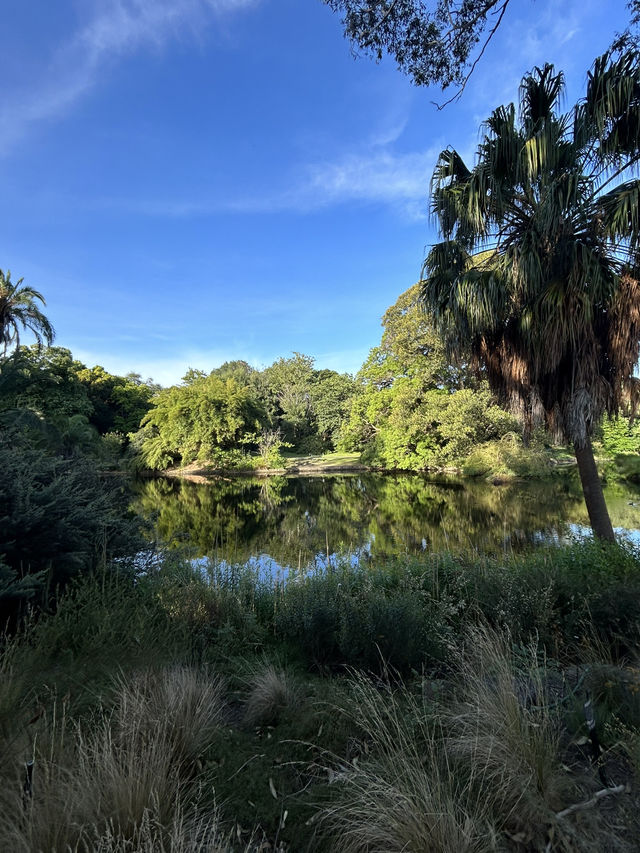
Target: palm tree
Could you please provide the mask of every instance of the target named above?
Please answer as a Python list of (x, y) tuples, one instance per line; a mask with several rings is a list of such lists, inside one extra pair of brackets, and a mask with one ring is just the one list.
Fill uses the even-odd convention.
[(51, 323), (36, 305), (36, 301), (46, 304), (42, 295), (36, 290), (30, 287), (22, 286), (23, 278), (19, 279), (16, 283), (12, 283), (9, 270), (6, 275), (0, 269), (0, 344), (5, 355), (11, 346), (19, 347), (21, 330), (30, 330), (35, 336), (38, 345), (42, 346), (44, 340), (49, 346), (54, 339), (55, 333)]
[(565, 79), (548, 64), (524, 76), (519, 93), (519, 116), (513, 104), (497, 108), (484, 124), (475, 167), (468, 169), (456, 151), (449, 149), (441, 153), (432, 178), (432, 208), (444, 240), (432, 248), (423, 267), (421, 298), (447, 343), (451, 357), (468, 358), (484, 370), (493, 391), (525, 417), (525, 425), (543, 417), (551, 431), (573, 443), (592, 529), (599, 538), (615, 539), (594, 460), (590, 436), (604, 414), (617, 414), (634, 389), (633, 371), (640, 353), (640, 244), (638, 235), (640, 182), (632, 176), (640, 158), (640, 54), (628, 43), (620, 42), (596, 60), (588, 76), (586, 96), (565, 114), (557, 110)]

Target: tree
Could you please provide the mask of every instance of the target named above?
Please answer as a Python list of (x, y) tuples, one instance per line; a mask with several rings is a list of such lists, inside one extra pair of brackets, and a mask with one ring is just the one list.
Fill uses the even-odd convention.
[(158, 389), (152, 382), (144, 383), (137, 374), (122, 377), (110, 374), (102, 367), (97, 365), (91, 368), (84, 367), (77, 371), (77, 376), (85, 391), (92, 406), (90, 422), (102, 435), (111, 432), (129, 433), (137, 430), (142, 419), (151, 407), (151, 399)]
[[(5, 629), (8, 619), (17, 617), (23, 603), (30, 599), (46, 607), (72, 578), (95, 570), (114, 558), (133, 557), (144, 545), (137, 521), (127, 511), (129, 497), (118, 481), (101, 477), (95, 460), (79, 451), (77, 445), (71, 457), (65, 458), (51, 449), (34, 443), (29, 431), (16, 427), (5, 428), (0, 423), (0, 623)], [(132, 562), (119, 560), (119, 568), (124, 571)]]
[(519, 121), (513, 104), (496, 109), (485, 124), (474, 168), (469, 170), (458, 153), (450, 149), (441, 153), (432, 178), (432, 207), (444, 240), (432, 248), (423, 267), (422, 298), (453, 357), (468, 353), (484, 369), (492, 389), (529, 421), (539, 412), (551, 430), (573, 442), (590, 521), (596, 536), (613, 541), (614, 537), (592, 451), (591, 436), (604, 413), (616, 415), (633, 385), (633, 370), (640, 353), (640, 261), (638, 237), (640, 182), (630, 177), (630, 169), (640, 161), (640, 54), (625, 43), (597, 58), (588, 77), (586, 96), (568, 113), (557, 112), (564, 77), (548, 64), (524, 76), (520, 89)]
[(310, 391), (317, 432), (323, 444), (324, 449), (334, 450), (338, 443), (341, 429), (348, 416), (351, 402), (355, 389), (355, 382), (352, 376), (348, 374), (340, 374), (333, 370), (325, 369), (317, 371), (315, 381)]
[(490, 392), (478, 382), (466, 366), (456, 367), (452, 365), (430, 319), (418, 304), (419, 285), (415, 285), (399, 296), (396, 303), (385, 312), (383, 319), (384, 330), (380, 346), (373, 348), (358, 375), (360, 391), (353, 400), (349, 417), (342, 431), (342, 443), (346, 449), (362, 450), (364, 458), (373, 464), (392, 468), (419, 469), (456, 463), (477, 444), (498, 438), (517, 427), (514, 419), (496, 405)]
[(260, 392), (269, 414), (274, 422), (282, 431), (284, 438), (298, 449), (308, 450), (309, 439), (312, 445), (316, 434), (316, 427), (311, 398), (311, 389), (315, 379), (314, 358), (295, 352), (290, 358), (281, 358), (262, 371)]
[[(420, 0), (324, 0), (332, 9), (341, 13), (346, 37), (356, 46), (380, 60), (386, 51), (393, 56), (401, 70), (410, 76), (416, 85), (438, 84), (443, 90), (452, 84), (463, 86), (489, 41), (499, 26), (511, 0)], [(471, 55), (482, 40), (478, 57), (472, 62)], [(482, 42), (488, 25), (489, 31)]]
[(89, 418), (93, 411), (92, 404), (83, 385), (78, 376), (85, 368), (84, 364), (74, 359), (72, 353), (66, 348), (51, 346), (44, 349), (37, 345), (29, 347), (20, 346), (11, 358), (4, 361), (0, 366), (0, 411), (15, 409), (29, 409), (47, 420), (53, 420), (80, 415)]
[[(416, 85), (437, 85), (443, 89), (453, 84), (459, 88), (456, 93), (446, 104), (459, 97), (490, 41), (502, 22), (511, 0), (323, 0), (335, 11), (341, 14), (345, 35), (355, 48), (380, 60), (384, 53), (389, 53), (395, 60), (400, 70), (407, 74)], [(631, 14), (631, 28), (640, 23), (640, 0), (632, 0), (628, 4)]]
[(52, 325), (36, 304), (37, 300), (46, 306), (44, 298), (38, 291), (30, 287), (22, 286), (23, 278), (19, 279), (16, 283), (11, 282), (10, 271), (6, 275), (0, 269), (0, 344), (5, 355), (10, 347), (18, 348), (20, 344), (20, 330), (30, 330), (35, 336), (39, 346), (45, 341), (49, 346), (55, 337), (55, 333)]
[(149, 467), (161, 469), (177, 462), (185, 464), (197, 459), (206, 462), (222, 462), (230, 465), (242, 448), (255, 446), (266, 419), (263, 408), (250, 388), (239, 384), (234, 378), (222, 379), (213, 373), (208, 376), (199, 376), (188, 384), (163, 389), (153, 400), (153, 406), (142, 421), (142, 428), (135, 443), (141, 446), (143, 460)]

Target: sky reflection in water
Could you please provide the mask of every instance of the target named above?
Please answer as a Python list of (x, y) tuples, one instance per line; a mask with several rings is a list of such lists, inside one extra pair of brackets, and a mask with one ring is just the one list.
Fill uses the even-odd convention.
[[(157, 537), (170, 548), (181, 548), (200, 564), (225, 571), (242, 564), (261, 576), (286, 578), (291, 570), (323, 569), (345, 559), (354, 564), (391, 556), (447, 551), (452, 552), (501, 553), (521, 550), (547, 542), (564, 543), (589, 534), (588, 520), (577, 478), (570, 473), (543, 483), (515, 483), (499, 486), (471, 480), (435, 480), (413, 475), (363, 475), (344, 476), (251, 478), (219, 479), (206, 484), (161, 479), (138, 482), (133, 509), (153, 523)], [(616, 483), (605, 490), (616, 533), (640, 545), (640, 488)]]

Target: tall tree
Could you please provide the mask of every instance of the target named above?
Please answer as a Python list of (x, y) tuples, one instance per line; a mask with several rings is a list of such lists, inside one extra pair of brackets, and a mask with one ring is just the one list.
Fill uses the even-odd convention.
[(340, 432), (345, 449), (362, 451), (365, 460), (377, 466), (418, 470), (457, 463), (480, 443), (496, 439), (518, 427), (513, 418), (497, 406), (484, 383), (477, 381), (467, 366), (452, 365), (431, 320), (418, 303), (420, 285), (414, 285), (399, 297), (396, 303), (385, 312), (382, 322), (384, 329), (380, 345), (372, 349), (357, 377), (359, 390), (351, 402), (350, 413)]
[(6, 275), (0, 269), (0, 345), (5, 356), (10, 347), (18, 348), (20, 343), (20, 330), (29, 330), (33, 333), (39, 345), (45, 342), (49, 345), (53, 340), (55, 335), (54, 328), (35, 302), (39, 301), (42, 305), (46, 305), (44, 298), (37, 290), (27, 286), (22, 286), (23, 278), (19, 279), (16, 283), (12, 283), (9, 270)]
[(563, 75), (548, 64), (525, 76), (520, 87), (519, 119), (514, 104), (497, 108), (486, 122), (474, 169), (468, 169), (457, 152), (449, 149), (441, 153), (432, 178), (432, 207), (444, 239), (430, 250), (423, 269), (422, 297), (453, 356), (469, 351), (477, 364), (483, 366), (492, 389), (529, 418), (539, 411), (550, 428), (573, 443), (593, 533), (606, 540), (614, 537), (592, 451), (591, 434), (604, 413), (616, 415), (633, 383), (633, 371), (640, 353), (640, 246), (638, 237), (640, 182), (630, 175), (640, 161), (640, 54), (625, 41), (596, 60), (588, 76), (586, 96), (568, 113), (557, 111), (564, 86)]

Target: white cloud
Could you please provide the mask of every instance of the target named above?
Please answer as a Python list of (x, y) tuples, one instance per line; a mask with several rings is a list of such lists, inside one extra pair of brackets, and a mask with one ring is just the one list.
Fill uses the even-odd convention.
[(360, 200), (388, 202), (401, 202), (414, 201), (427, 197), (429, 181), (438, 152), (432, 148), (422, 152), (396, 154), (386, 151), (357, 155), (348, 155), (339, 161), (316, 164), (309, 168), (308, 180), (297, 190), (303, 203), (327, 204), (342, 201)]
[(340, 204), (358, 202), (391, 205), (402, 215), (411, 219), (424, 219), (426, 215), (430, 176), (441, 148), (436, 145), (423, 151), (397, 154), (377, 146), (360, 154), (349, 153), (338, 159), (322, 161), (303, 166), (289, 178), (289, 187), (254, 195), (238, 196), (234, 198), (205, 198), (141, 199), (111, 198), (95, 200), (91, 206), (118, 211), (125, 211), (149, 216), (181, 219), (224, 213), (267, 213), (288, 212), (309, 213)]
[(186, 35), (196, 38), (213, 20), (257, 4), (261, 0), (103, 0), (92, 18), (60, 47), (43, 73), (40, 85), (30, 87), (29, 92), (17, 92), (5, 102), (0, 110), (0, 119), (3, 125), (2, 150), (6, 150), (22, 137), (32, 123), (58, 117), (68, 111), (77, 101), (97, 84), (105, 65), (123, 56), (148, 47), (158, 49), (171, 39)]

